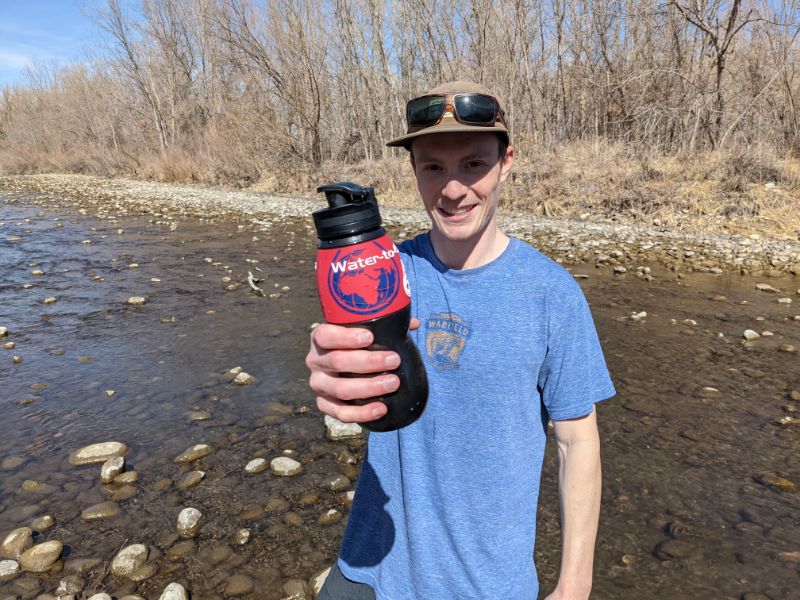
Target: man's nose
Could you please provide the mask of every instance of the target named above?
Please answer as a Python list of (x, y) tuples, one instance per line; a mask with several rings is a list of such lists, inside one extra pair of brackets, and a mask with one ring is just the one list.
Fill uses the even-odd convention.
[(450, 177), (442, 191), (442, 196), (446, 198), (455, 200), (459, 199), (465, 195), (468, 187), (456, 177)]

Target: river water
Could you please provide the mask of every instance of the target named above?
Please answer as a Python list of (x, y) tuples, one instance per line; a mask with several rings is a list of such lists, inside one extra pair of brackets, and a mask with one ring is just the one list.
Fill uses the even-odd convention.
[[(335, 560), (347, 513), (346, 491), (355, 485), (364, 441), (330, 442), (308, 386), (304, 361), (310, 324), (320, 319), (313, 274), (314, 239), (308, 222), (288, 218), (257, 224), (113, 213), (97, 216), (55, 200), (14, 194), (0, 199), (0, 325), (10, 330), (0, 354), (0, 537), (46, 514), (55, 519), (53, 528), (36, 533), (36, 541), (56, 539), (65, 543), (64, 563), (43, 575), (23, 574), (0, 584), (0, 598), (31, 598), (54, 591), (66, 573), (80, 570), (83, 598), (99, 591), (156, 598), (169, 581), (181, 581), (196, 599), (222, 598), (238, 574), (248, 577), (256, 590), (242, 597), (281, 600), (294, 579), (307, 581)], [(780, 294), (755, 291), (756, 279), (730, 275), (688, 274), (684, 279), (654, 267), (652, 280), (574, 265), (590, 304), (619, 396), (598, 406), (603, 449), (604, 486), (593, 598), (800, 598), (800, 496), (793, 484), (800, 482), (800, 424), (790, 424), (800, 413), (800, 354), (784, 351), (800, 345), (800, 279), (769, 279)], [(544, 591), (555, 585), (559, 563), (557, 457), (551, 439), (542, 484), (536, 557)], [(98, 466), (70, 467), (68, 454), (84, 445), (115, 439), (129, 445), (125, 468), (140, 473), (140, 482), (127, 486), (101, 486)], [(144, 582), (127, 582), (110, 575), (109, 563), (122, 545), (147, 543), (156, 572)], [(291, 455), (305, 466), (301, 476), (245, 475), (243, 466), (253, 458)], [(174, 533), (178, 512), (188, 505), (203, 511), (202, 528), (193, 542), (181, 541)], [(210, 444), (215, 452), (188, 467), (172, 459), (198, 442)], [(81, 511), (109, 499), (118, 503), (118, 516), (87, 522)], [(190, 468), (206, 472), (201, 484), (181, 491), (174, 484)], [(256, 378), (250, 386), (235, 386), (227, 372), (238, 366)], [(261, 279), (267, 298), (251, 293), (246, 282), (248, 270)], [(774, 334), (743, 344), (744, 329)], [(234, 537), (240, 528), (250, 529), (251, 541), (239, 545)], [(331, 508), (344, 515), (330, 524), (319, 521)], [(142, 307), (127, 304), (131, 295), (147, 299)], [(793, 297), (793, 304), (778, 303), (779, 297)], [(75, 559), (100, 559), (92, 565)]]

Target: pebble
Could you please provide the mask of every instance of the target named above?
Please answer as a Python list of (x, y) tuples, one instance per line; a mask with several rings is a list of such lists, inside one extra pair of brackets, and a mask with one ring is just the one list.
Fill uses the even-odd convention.
[(17, 456), (13, 456), (7, 458), (0, 461), (0, 471), (10, 471), (14, 470), (20, 466), (25, 463), (25, 458)]
[(31, 274), (35, 276), (42, 276), (45, 274), (42, 270), (36, 269), (34, 270), (32, 270)]
[(36, 573), (45, 572), (59, 559), (64, 546), (60, 541), (52, 540), (34, 546), (25, 551), (21, 556), (19, 560), (20, 566), (23, 571)]
[(188, 538), (194, 537), (196, 535), (202, 513), (195, 508), (187, 507), (182, 510), (178, 516), (177, 529), (178, 533), (181, 537)]
[(98, 593), (89, 597), (88, 600), (112, 600), (112, 597), (106, 593)]
[(19, 356), (18, 355), (14, 355), (13, 357), (12, 355), (12, 363), (15, 364), (19, 364), (21, 363), (23, 359)]
[(245, 545), (250, 541), (251, 537), (251, 530), (244, 528), (237, 531), (234, 537), (234, 543), (238, 545)]
[(658, 544), (654, 551), (655, 555), (662, 561), (687, 558), (693, 554), (695, 550), (694, 546), (682, 540), (676, 539), (668, 539)]
[(124, 458), (120, 456), (111, 458), (104, 462), (101, 468), (101, 481), (104, 483), (110, 483), (120, 474), (121, 474), (124, 468)]
[(119, 487), (111, 490), (110, 499), (115, 502), (120, 502), (136, 496), (138, 492), (137, 488), (130, 485), (123, 485)]
[(272, 459), (270, 466), (271, 470), (275, 475), (288, 477), (296, 475), (302, 471), (302, 465), (298, 462), (290, 458), (283, 456)]
[(341, 519), (341, 514), (338, 510), (334, 509), (330, 509), (321, 514), (318, 520), (320, 525), (326, 525), (334, 523)]
[(189, 421), (203, 421), (207, 420), (211, 418), (211, 414), (207, 411), (203, 410), (191, 410), (186, 413), (186, 415)]
[(630, 318), (635, 321), (639, 321), (646, 318), (647, 317), (647, 313), (646, 311), (643, 311), (639, 312), (635, 312), (631, 313)]
[(84, 447), (71, 454), (69, 459), (70, 465), (77, 466), (91, 464), (105, 463), (110, 458), (123, 456), (128, 452), (128, 448), (124, 443), (118, 442), (103, 442)]
[(768, 284), (764, 283), (758, 283), (757, 282), (756, 287), (757, 290), (769, 293), (777, 293), (779, 290)]
[(792, 303), (792, 298), (787, 297), (783, 297), (781, 298), (780, 298), (776, 301), (780, 304), (787, 304), (787, 305)]
[(223, 595), (231, 597), (241, 596), (253, 592), (254, 588), (254, 584), (252, 579), (246, 575), (236, 574), (238, 575), (233, 575), (227, 579), (223, 592)]
[(9, 350), (14, 349), (15, 349), (16, 345), (15, 342), (11, 341), (10, 341), (3, 344), (3, 349)]
[(344, 423), (329, 415), (325, 415), (324, 422), (326, 429), (326, 435), (328, 439), (334, 441), (360, 438), (364, 432), (358, 423)]
[(70, 575), (60, 581), (55, 593), (55, 594), (59, 600), (65, 599), (72, 599), (83, 590), (85, 584), (82, 578), (77, 575)]
[(796, 353), (797, 349), (794, 345), (790, 344), (781, 344), (778, 349), (782, 352), (791, 353)]
[(174, 459), (174, 462), (179, 463), (189, 463), (209, 455), (214, 451), (210, 445), (206, 444), (197, 444), (190, 447)]
[(627, 272), (627, 268), (623, 266), (619, 265), (616, 265), (613, 270), (615, 274), (623, 274)]
[(352, 505), (355, 494), (355, 490), (350, 490), (346, 492), (345, 493), (343, 497), (343, 504), (349, 509)]
[(140, 478), (139, 472), (135, 471), (131, 471), (127, 472), (121, 473), (114, 479), (114, 483), (121, 484), (130, 484), (137, 483)]
[(309, 587), (311, 591), (314, 598), (318, 597), (325, 582), (331, 570), (331, 567), (328, 567), (320, 572), (313, 576), (309, 582)]
[(38, 518), (31, 522), (30, 527), (32, 530), (40, 533), (46, 531), (54, 526), (55, 522), (54, 518), (49, 515), (45, 515)]
[(159, 598), (159, 600), (189, 600), (186, 590), (181, 584), (173, 582), (166, 587)]
[(111, 570), (114, 575), (118, 577), (129, 577), (145, 565), (149, 554), (148, 548), (143, 544), (135, 544), (124, 547), (114, 558), (111, 565)]
[(282, 498), (270, 498), (264, 506), (264, 510), (268, 512), (282, 512), (288, 510), (289, 506), (290, 506), (288, 502)]
[(129, 305), (143, 305), (147, 302), (145, 297), (137, 296), (133, 296), (128, 298), (128, 301), (127, 301)]
[(242, 385), (242, 386), (251, 384), (255, 382), (255, 378), (251, 375), (245, 372), (239, 372), (234, 379), (234, 383), (238, 385)]
[(105, 390), (104, 393), (106, 396), (110, 398), (116, 395), (116, 391), (114, 390)]
[(341, 474), (338, 474), (328, 477), (322, 481), (322, 486), (328, 489), (335, 491), (340, 491), (349, 488), (351, 483), (349, 479), (345, 476)]
[(205, 471), (193, 470), (181, 476), (181, 478), (177, 481), (176, 486), (179, 490), (185, 490), (193, 487), (199, 484), (205, 476)]
[(57, 298), (52, 296), (44, 299), (42, 302), (47, 305), (56, 303), (57, 302)]
[(281, 600), (307, 600), (306, 589), (306, 582), (299, 579), (288, 579), (282, 587), (284, 595)]
[(761, 337), (762, 336), (753, 330), (749, 329), (748, 329), (744, 331), (743, 336), (745, 340), (751, 341), (757, 339)]
[(257, 458), (248, 462), (244, 469), (246, 473), (251, 474), (256, 474), (261, 473), (265, 471), (270, 467), (269, 463), (265, 459), (261, 458)]
[(33, 546), (32, 530), (28, 527), (23, 527), (11, 531), (4, 539), (0, 547), (0, 556), (17, 560), (27, 550)]
[(6, 337), (8, 334), (8, 328), (3, 326), (0, 326), (0, 338)]
[(754, 477), (753, 480), (760, 484), (773, 489), (783, 491), (794, 491), (797, 487), (795, 483), (782, 477), (772, 474), (762, 474)]
[(19, 564), (14, 560), (2, 560), (0, 563), (0, 582), (8, 581), (16, 577), (20, 570)]
[(111, 501), (106, 501), (94, 505), (82, 511), (81, 518), (87, 521), (103, 520), (104, 519), (112, 518), (118, 515), (120, 511), (119, 505)]

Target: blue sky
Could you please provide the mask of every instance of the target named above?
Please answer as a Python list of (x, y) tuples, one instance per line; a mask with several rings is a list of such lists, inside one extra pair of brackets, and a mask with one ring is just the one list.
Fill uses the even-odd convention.
[(68, 64), (82, 60), (85, 50), (93, 47), (99, 37), (96, 26), (81, 13), (80, 5), (87, 3), (74, 0), (0, 0), (0, 86), (24, 82), (24, 69), (32, 60), (47, 61), (57, 61), (61, 64)]

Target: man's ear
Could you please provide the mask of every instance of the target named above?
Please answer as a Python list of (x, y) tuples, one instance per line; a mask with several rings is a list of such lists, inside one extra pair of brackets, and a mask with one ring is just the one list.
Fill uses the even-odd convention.
[(415, 173), (416, 169), (415, 159), (414, 157), (413, 150), (409, 149), (409, 158), (412, 169)]
[(506, 149), (505, 154), (500, 160), (501, 165), (500, 182), (505, 182), (505, 181), (510, 173), (513, 165), (514, 159), (514, 150), (513, 146), (508, 146)]

